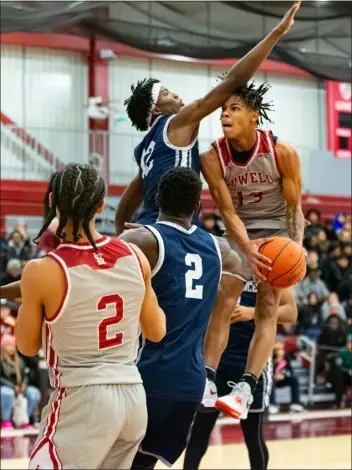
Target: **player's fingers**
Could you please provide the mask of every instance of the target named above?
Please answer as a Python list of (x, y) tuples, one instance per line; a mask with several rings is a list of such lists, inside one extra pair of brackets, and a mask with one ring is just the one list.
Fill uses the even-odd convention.
[(271, 270), (271, 267), (270, 267), (272, 263), (270, 259), (259, 253), (257, 253), (256, 256), (256, 264), (261, 268)]
[[(259, 268), (255, 265), (253, 266), (252, 266), (255, 277), (259, 279), (261, 281), (266, 281), (266, 276), (260, 272)], [(265, 268), (267, 268), (266, 265)]]

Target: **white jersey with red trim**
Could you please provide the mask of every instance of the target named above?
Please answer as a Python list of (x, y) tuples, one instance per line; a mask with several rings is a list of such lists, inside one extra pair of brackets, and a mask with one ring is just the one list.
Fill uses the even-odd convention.
[(217, 153), (223, 177), (230, 191), (237, 213), (244, 223), (247, 229), (286, 229), (286, 202), (283, 195), (282, 182), (275, 146), (271, 131), (256, 130), (256, 142), (249, 160), (244, 164), (235, 163), (228, 140), (224, 137), (216, 140), (212, 144)]
[(46, 255), (58, 263), (64, 273), (66, 285), (66, 291), (58, 311), (50, 321), (45, 321), (43, 327), (43, 344), (50, 373), (50, 382), (53, 387), (73, 387), (100, 384), (129, 384), (142, 383), (141, 377), (135, 364), (138, 350), (140, 312), (145, 292), (145, 285), (140, 260), (134, 250), (126, 243), (120, 240), (104, 237), (96, 242), (98, 252), (89, 244), (63, 243), (54, 251)]

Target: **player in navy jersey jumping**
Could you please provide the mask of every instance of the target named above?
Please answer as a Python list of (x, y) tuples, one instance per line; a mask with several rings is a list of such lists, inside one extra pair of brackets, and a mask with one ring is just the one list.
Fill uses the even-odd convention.
[[(143, 224), (156, 222), (158, 211), (155, 199), (160, 178), (171, 168), (178, 166), (190, 167), (198, 173), (201, 169), (197, 137), (201, 120), (223, 105), (237, 87), (244, 86), (266, 58), (283, 35), (287, 33), (292, 25), (300, 3), (296, 1), (280, 23), (272, 30), (268, 36), (234, 66), (230, 70), (224, 80), (203, 97), (186, 106), (178, 95), (170, 91), (158, 79), (146, 79), (138, 82), (136, 86), (132, 86), (132, 96), (126, 101), (127, 111), (133, 125), (139, 130), (148, 132), (135, 150), (134, 155), (139, 168), (139, 174), (129, 185), (120, 201), (116, 216), (116, 227), (118, 235), (123, 232), (126, 222), (130, 222), (132, 216), (143, 201), (144, 207), (138, 221)], [(245, 249), (245, 253), (249, 263), (258, 277), (264, 279), (259, 267), (266, 267), (270, 261), (257, 252), (262, 240), (249, 241), (243, 222), (238, 217), (232, 235)]]
[[(255, 330), (254, 315), (254, 309), (256, 301), (257, 285), (253, 282), (248, 282), (243, 291), (240, 298), (240, 303), (232, 315), (229, 339), (227, 346), (221, 358), (216, 377), (216, 385), (220, 394), (225, 395), (230, 391), (229, 383), (239, 381), (245, 369), (248, 351)], [(263, 418), (266, 406), (268, 408), (273, 376), (271, 359), (270, 359), (259, 381), (255, 391), (253, 403), (248, 411), (248, 418), (241, 421), (241, 426), (244, 436), (249, 456), (251, 470), (267, 470), (269, 454), (263, 435)], [(188, 442), (183, 466), (184, 470), (194, 470), (198, 469), (202, 458), (206, 452), (212, 430), (219, 415), (219, 411), (214, 408), (201, 408), (196, 415)], [(278, 323), (294, 323), (297, 318), (297, 311), (293, 291), (289, 289), (285, 289), (282, 294), (278, 314)]]
[(239, 256), (231, 250), (226, 240), (217, 238), (192, 224), (193, 214), (199, 210), (202, 184), (198, 175), (189, 168), (175, 168), (168, 171), (161, 179), (157, 199), (160, 211), (157, 223), (126, 231), (120, 236), (125, 242), (133, 243), (140, 248), (149, 261), (152, 271), (152, 285), (157, 296), (160, 307), (164, 309), (167, 326), (167, 334), (159, 346), (149, 341), (145, 342), (140, 354), (138, 365), (147, 395), (148, 421), (147, 432), (132, 466), (133, 469), (152, 469), (159, 459), (170, 466), (175, 463), (185, 448), (190, 427), (203, 396), (206, 378), (204, 359), (204, 339), (218, 289), (222, 289), (226, 278), (235, 275), (239, 268)]

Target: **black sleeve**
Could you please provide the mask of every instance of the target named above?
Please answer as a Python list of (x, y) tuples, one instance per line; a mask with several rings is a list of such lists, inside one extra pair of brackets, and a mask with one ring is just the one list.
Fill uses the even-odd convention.
[(272, 135), (273, 140), (275, 147), (278, 139), (278, 136)]

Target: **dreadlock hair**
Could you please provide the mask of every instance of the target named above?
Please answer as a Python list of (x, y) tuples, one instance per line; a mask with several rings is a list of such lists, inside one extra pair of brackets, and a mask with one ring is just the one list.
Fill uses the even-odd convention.
[(178, 217), (187, 216), (185, 217), (190, 217), (195, 210), (197, 204), (200, 200), (202, 188), (202, 183), (200, 178), (196, 172), (189, 168), (181, 167), (177, 167), (170, 170), (161, 178), (158, 189), (159, 206), (163, 214)]
[(52, 182), (52, 205), (43, 226), (34, 242), (38, 244), (38, 240), (47, 229), (56, 215), (56, 209), (60, 211), (59, 224), (56, 233), (57, 237), (65, 240), (66, 234), (63, 230), (69, 218), (73, 224), (73, 236), (76, 243), (82, 236), (78, 233), (80, 223), (82, 224), (83, 230), (92, 246), (97, 250), (89, 228), (89, 224), (103, 200), (105, 196), (105, 184), (103, 179), (93, 167), (87, 164), (69, 164), (61, 171), (56, 173)]
[(132, 84), (131, 89), (132, 95), (123, 102), (126, 107), (127, 113), (134, 127), (135, 127), (140, 131), (144, 131), (148, 130), (148, 126), (147, 119), (150, 113), (153, 104), (152, 95), (152, 91), (153, 85), (160, 82), (159, 80), (152, 78), (138, 81), (136, 85)]
[[(273, 111), (273, 103), (272, 101), (264, 103), (263, 98), (264, 96), (271, 87), (271, 85), (267, 82), (262, 83), (257, 89), (254, 81), (250, 82), (250, 83), (243, 87), (238, 88), (234, 90), (233, 95), (241, 98), (249, 107), (255, 111), (259, 112), (259, 117), (257, 123), (258, 126), (262, 126), (264, 119), (270, 123), (272, 122), (267, 113)], [(222, 81), (226, 76), (226, 72), (222, 77), (218, 78)]]

